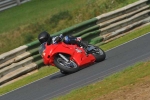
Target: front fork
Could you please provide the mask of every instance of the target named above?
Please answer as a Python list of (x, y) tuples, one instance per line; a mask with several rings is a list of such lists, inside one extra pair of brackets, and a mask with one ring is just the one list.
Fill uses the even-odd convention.
[(59, 53), (59, 56), (67, 62), (69, 62), (69, 60), (63, 55)]
[(76, 65), (75, 67), (72, 61), (67, 59), (64, 55), (59, 53), (59, 56), (65, 61), (67, 62), (65, 63), (67, 66), (67, 68), (76, 68)]

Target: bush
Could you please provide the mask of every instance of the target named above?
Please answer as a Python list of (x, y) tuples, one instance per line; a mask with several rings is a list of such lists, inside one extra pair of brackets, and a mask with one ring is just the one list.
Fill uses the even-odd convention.
[(60, 21), (66, 19), (67, 19), (71, 20), (72, 18), (71, 13), (70, 15), (69, 11), (64, 11), (62, 12), (62, 11), (56, 14), (51, 17), (49, 23), (52, 27), (56, 27), (59, 22)]
[(28, 33), (29, 34), (25, 34), (24, 37), (24, 43), (26, 44), (33, 41), (34, 40), (34, 36), (32, 34)]

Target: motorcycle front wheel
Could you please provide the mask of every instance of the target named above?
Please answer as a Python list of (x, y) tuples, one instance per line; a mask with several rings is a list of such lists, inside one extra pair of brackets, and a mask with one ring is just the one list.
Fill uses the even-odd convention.
[(68, 56), (63, 55), (68, 59), (68, 62), (58, 55), (56, 57), (55, 55), (54, 62), (54, 63), (58, 69), (59, 69), (63, 72), (64, 72), (68, 74), (73, 73), (79, 70), (79, 68), (77, 64), (72, 60), (69, 59), (71, 58), (67, 55)]

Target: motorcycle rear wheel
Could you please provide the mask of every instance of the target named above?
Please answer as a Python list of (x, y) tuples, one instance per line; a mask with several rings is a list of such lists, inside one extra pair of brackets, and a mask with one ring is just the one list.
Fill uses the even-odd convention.
[[(68, 59), (70, 61), (68, 62), (66, 61), (58, 55), (56, 57), (55, 55), (54, 62), (54, 63), (58, 69), (59, 69), (63, 72), (67, 73), (68, 74), (73, 73), (79, 70), (79, 68), (77, 64), (72, 60)], [(71, 57), (67, 57), (65, 58), (69, 58)], [(68, 56), (68, 55), (67, 54), (67, 56)]]
[(61, 73), (65, 75), (69, 74), (70, 73), (60, 70), (60, 74)]
[(98, 47), (97, 46), (94, 54), (93, 52), (93, 54), (96, 59), (95, 63), (96, 62), (100, 62), (104, 60), (105, 60), (106, 56), (105, 52), (101, 49)]

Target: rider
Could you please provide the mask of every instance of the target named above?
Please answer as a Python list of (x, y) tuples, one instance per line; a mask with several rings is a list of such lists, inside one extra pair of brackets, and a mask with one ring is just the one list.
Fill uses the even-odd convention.
[(57, 36), (51, 37), (49, 33), (45, 31), (44, 31), (40, 33), (38, 37), (38, 41), (39, 40), (41, 44), (45, 42), (47, 42), (48, 45), (52, 44), (56, 44), (61, 41), (62, 41), (67, 44), (77, 44), (79, 46), (83, 46), (81, 47), (86, 48), (88, 44), (87, 43), (82, 41), (80, 37), (75, 37), (70, 35), (68, 36), (64, 36), (63, 38), (62, 34), (59, 36)]

